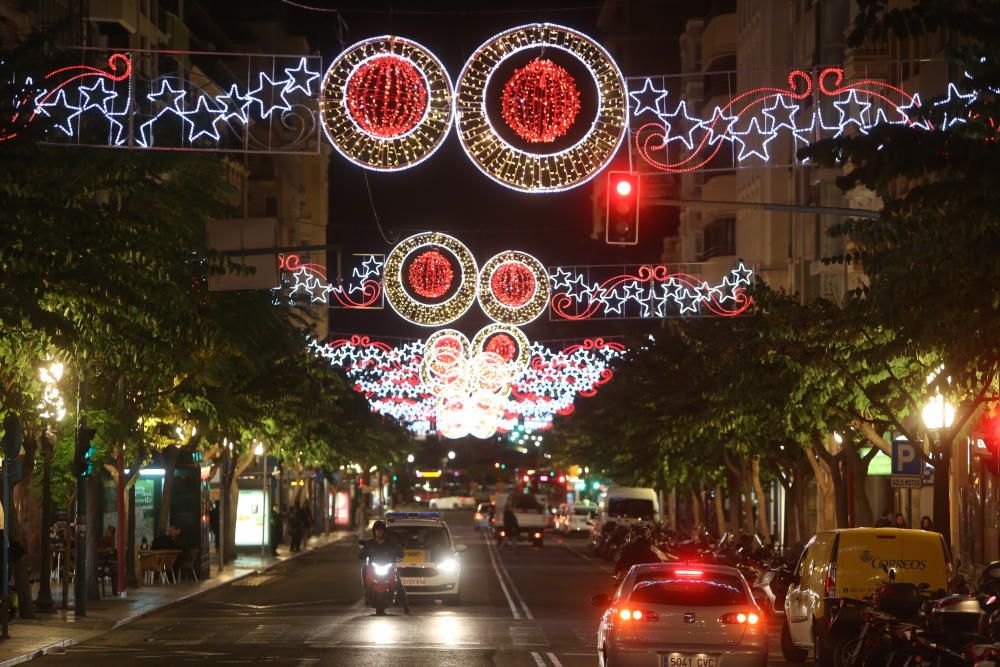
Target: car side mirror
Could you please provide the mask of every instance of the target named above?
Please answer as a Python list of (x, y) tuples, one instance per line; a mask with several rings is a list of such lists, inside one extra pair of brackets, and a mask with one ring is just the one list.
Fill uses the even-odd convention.
[(466, 552), (468, 548), (467, 545), (463, 544), (457, 544), (459, 545), (455, 545), (455, 552), (458, 553), (462, 553)]
[(609, 607), (611, 603), (610, 597), (606, 594), (599, 594), (591, 597), (591, 604), (598, 607), (605, 608)]

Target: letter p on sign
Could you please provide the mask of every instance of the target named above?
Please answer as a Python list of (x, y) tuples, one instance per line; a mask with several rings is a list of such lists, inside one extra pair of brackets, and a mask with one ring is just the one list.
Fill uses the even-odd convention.
[(905, 441), (894, 441), (892, 444), (892, 475), (908, 475), (919, 476), (921, 473), (921, 463), (916, 444)]

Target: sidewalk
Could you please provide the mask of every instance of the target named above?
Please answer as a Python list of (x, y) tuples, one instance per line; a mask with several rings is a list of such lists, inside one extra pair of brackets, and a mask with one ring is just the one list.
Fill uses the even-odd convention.
[[(87, 616), (78, 620), (70, 607), (68, 611), (57, 610), (54, 614), (36, 613), (36, 618), (28, 620), (17, 618), (9, 627), (10, 640), (0, 642), (0, 667), (20, 664), (49, 653), (61, 651), (68, 647), (91, 639), (167, 607), (201, 595), (245, 577), (261, 572), (281, 563), (313, 550), (352, 536), (353, 532), (341, 531), (311, 538), (307, 548), (296, 554), (289, 553), (286, 546), (279, 547), (277, 557), (265, 557), (248, 553), (242, 554), (220, 574), (216, 563), (212, 563), (212, 576), (197, 583), (186, 580), (175, 585), (152, 585), (127, 590), (127, 598), (110, 598), (87, 602)], [(60, 586), (53, 584), (53, 594), (59, 606)]]

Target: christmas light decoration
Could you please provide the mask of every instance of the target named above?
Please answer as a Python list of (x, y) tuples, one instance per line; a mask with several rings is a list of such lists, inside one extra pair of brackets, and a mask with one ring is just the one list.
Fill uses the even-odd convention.
[(381, 309), (383, 294), (381, 277), (384, 260), (380, 255), (355, 255), (361, 265), (353, 267), (350, 281), (328, 280), (326, 267), (320, 264), (304, 262), (299, 255), (289, 254), (280, 256), (281, 283), (274, 290), (277, 304), (288, 301), (292, 304), (307, 298), (309, 304), (327, 304), (335, 308), (366, 309)]
[(412, 63), (396, 56), (385, 55), (372, 58), (356, 69), (348, 80), (345, 97), (350, 115), (363, 130), (377, 137), (390, 138), (401, 136), (413, 130), (427, 111), (428, 92), (420, 74)]
[[(642, 265), (623, 273), (614, 273), (613, 269), (622, 267), (556, 267), (551, 279), (550, 315), (552, 319), (576, 320), (617, 318), (632, 318), (641, 319), (688, 315), (734, 317), (748, 312), (754, 301), (747, 290), (752, 284), (753, 271), (741, 262), (719, 283), (713, 286), (689, 272), (669, 268), (664, 265)], [(611, 276), (598, 281), (588, 280), (584, 275), (593, 272)], [(699, 269), (699, 265), (682, 266), (689, 271)]]
[[(628, 111), (627, 91), (624, 79), (616, 64), (604, 48), (582, 33), (557, 25), (545, 23), (525, 25), (502, 32), (481, 45), (469, 58), (458, 77), (455, 92), (455, 108), (456, 126), (463, 149), (476, 166), (490, 178), (510, 188), (529, 193), (556, 192), (576, 187), (586, 182), (604, 168), (617, 151), (625, 134)], [(486, 100), (492, 77), (503, 63), (513, 55), (529, 49), (567, 55), (579, 61), (592, 77), (597, 97), (597, 110), (586, 133), (569, 148), (549, 153), (533, 153), (512, 145), (496, 131), (488, 114)], [(512, 94), (508, 107), (516, 120), (523, 117), (515, 111), (515, 99)], [(528, 137), (548, 135), (526, 131)], [(524, 81), (530, 81), (530, 75), (525, 73)], [(542, 114), (543, 118), (555, 119), (549, 115)]]
[(473, 350), (491, 352), (498, 355), (508, 363), (512, 365), (514, 375), (527, 368), (531, 356), (530, 343), (526, 335), (518, 327), (497, 323), (485, 326), (473, 337), (471, 345)]
[(479, 301), (484, 312), (494, 321), (514, 325), (523, 325), (536, 319), (545, 309), (549, 296), (549, 276), (543, 264), (531, 255), (518, 251), (505, 251), (494, 256), (484, 264), (479, 277)]
[(501, 96), (503, 118), (519, 137), (530, 143), (550, 143), (565, 135), (575, 121), (580, 109), (580, 94), (570, 73), (564, 68), (548, 59), (537, 58), (525, 66), (516, 70), (505, 86)]
[(420, 163), (436, 151), (449, 131), (453, 115), (451, 82), (442, 64), (430, 51), (413, 41), (399, 37), (383, 36), (364, 40), (349, 47), (337, 57), (324, 76), (320, 104), (324, 130), (329, 141), (340, 154), (355, 164), (372, 170), (393, 171), (408, 168)]
[(411, 263), (407, 271), (407, 283), (420, 296), (433, 299), (440, 298), (451, 288), (454, 276), (450, 261), (441, 253), (437, 250), (428, 250), (416, 256)]
[(343, 369), (357, 392), (366, 397), (373, 411), (395, 419), (415, 433), (424, 434), (430, 431), (433, 423), (442, 436), (455, 438), (470, 435), (484, 439), (522, 423), (526, 431), (549, 428), (556, 415), (571, 413), (576, 398), (591, 396), (614, 376), (610, 364), (624, 354), (625, 348), (621, 343), (595, 338), (554, 350), (537, 342), (530, 345), (530, 361), (512, 380), (509, 391), (503, 390), (500, 369), (509, 368), (495, 353), (477, 353), (475, 341), (469, 351), (479, 362), (469, 367), (478, 369), (473, 383), (462, 392), (448, 392), (438, 396), (420, 377), (428, 349), (457, 349), (465, 336), (451, 330), (432, 335), (433, 340), (408, 342), (394, 346), (362, 336), (332, 340), (327, 344), (311, 343), (309, 349), (336, 367)]
[[(397, 244), (386, 259), (384, 285), (386, 296), (391, 307), (404, 319), (422, 326), (440, 326), (452, 322), (466, 312), (476, 298), (478, 269), (474, 258), (468, 248), (455, 238), (445, 234), (432, 232), (414, 235)], [(419, 279), (416, 284), (408, 282), (414, 277), (409, 270), (420, 258), (425, 258), (421, 265), (435, 265), (435, 280), (425, 282), (422, 270), (418, 270)], [(437, 255), (446, 260), (451, 273), (447, 287), (442, 292), (443, 278), (447, 274), (438, 263)], [(447, 251), (454, 258), (454, 262), (443, 255), (442, 250)], [(448, 296), (440, 301), (432, 295), (443, 296), (449, 292)], [(428, 294), (421, 294), (417, 289), (418, 284)], [(403, 277), (404, 266), (407, 268), (407, 279)], [(408, 284), (414, 290), (414, 295), (407, 288)], [(413, 262), (408, 261), (412, 256)]]

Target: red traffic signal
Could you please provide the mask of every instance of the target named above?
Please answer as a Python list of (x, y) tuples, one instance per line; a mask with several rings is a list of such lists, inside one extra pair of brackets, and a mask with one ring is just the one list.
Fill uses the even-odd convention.
[(605, 220), (606, 242), (613, 245), (636, 245), (638, 241), (640, 185), (638, 172), (609, 171), (606, 192), (606, 213)]
[(986, 452), (982, 452), (981, 457), (987, 460), (989, 469), (996, 475), (1000, 476), (1000, 409), (984, 414), (976, 430), (980, 436), (983, 443), (986, 447)]

